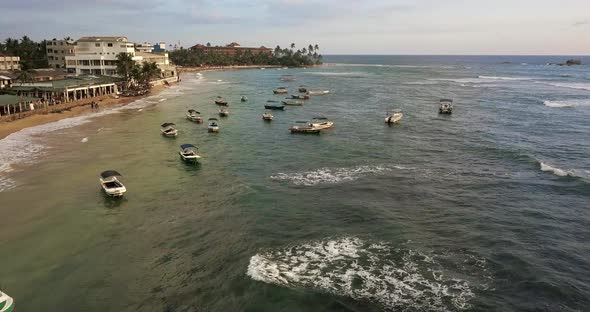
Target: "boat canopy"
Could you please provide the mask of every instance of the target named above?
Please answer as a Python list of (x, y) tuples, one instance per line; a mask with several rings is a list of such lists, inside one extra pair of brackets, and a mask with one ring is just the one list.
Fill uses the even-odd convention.
[(188, 112), (190, 113), (194, 113), (199, 114), (201, 113), (193, 109), (189, 109)]
[(102, 178), (106, 179), (107, 178), (119, 176), (123, 176), (120, 173), (114, 170), (109, 170), (105, 171), (100, 174)]
[(319, 120), (326, 120), (329, 118), (323, 117), (316, 117), (312, 119)]
[(197, 147), (195, 145), (191, 144), (184, 144), (180, 145), (180, 148), (184, 150), (189, 148), (193, 148), (197, 149)]
[(219, 119), (215, 118), (210, 118), (208, 120), (212, 121), (216, 121)]
[(278, 101), (276, 100), (267, 100), (268, 103), (278, 103)]
[(164, 123), (160, 126), (164, 128), (165, 127), (173, 126), (176, 124), (172, 123)]

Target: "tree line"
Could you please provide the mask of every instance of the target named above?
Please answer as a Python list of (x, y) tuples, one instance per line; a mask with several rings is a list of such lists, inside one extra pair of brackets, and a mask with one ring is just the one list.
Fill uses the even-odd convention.
[(44, 68), (48, 67), (48, 64), (46, 50), (46, 40), (38, 42), (33, 41), (27, 36), (23, 36), (21, 39), (7, 38), (2, 42), (0, 42), (0, 54), (5, 54), (9, 56), (16, 56), (20, 57), (21, 68), (25, 71), (37, 68)]
[[(282, 49), (278, 44), (272, 53), (253, 53), (247, 49), (244, 53), (238, 49), (236, 54), (231, 55), (219, 53), (204, 53), (196, 48), (195, 50), (182, 48), (170, 52), (169, 56), (172, 62), (177, 65), (194, 67), (209, 66), (255, 65), (276, 65), (292, 67), (298, 67), (322, 64), (322, 56), (319, 52), (319, 45), (314, 45), (310, 44), (302, 49), (296, 49), (296, 45), (292, 43), (289, 48)], [(210, 47), (209, 42), (206, 46)]]
[(117, 65), (117, 73), (123, 80), (124, 86), (123, 90), (146, 90), (151, 88), (150, 80), (160, 77), (161, 72), (156, 63), (154, 62), (145, 62), (141, 64), (136, 63), (128, 53), (121, 53), (117, 55), (116, 67)]

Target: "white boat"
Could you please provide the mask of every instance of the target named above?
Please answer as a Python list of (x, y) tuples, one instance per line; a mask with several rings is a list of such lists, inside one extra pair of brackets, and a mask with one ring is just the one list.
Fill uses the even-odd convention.
[(320, 91), (308, 91), (307, 94), (310, 95), (318, 96), (325, 95), (329, 94), (331, 92), (328, 90), (322, 90)]
[(181, 144), (179, 154), (184, 161), (197, 161), (202, 157), (197, 154), (197, 147), (191, 144)]
[(196, 111), (197, 110), (190, 109), (186, 114), (188, 120), (195, 121), (193, 122), (201, 123), (203, 122), (203, 118), (200, 116), (200, 112)]
[(15, 310), (15, 304), (13, 298), (12, 298), (6, 294), (0, 291), (0, 312), (11, 312)]
[(126, 191), (125, 186), (117, 179), (122, 175), (116, 171), (112, 170), (108, 170), (101, 173), (99, 178), (102, 188), (107, 195), (113, 197), (118, 197), (122, 196)]
[(266, 112), (262, 114), (262, 119), (266, 121), (272, 121), (274, 117), (270, 112)]
[(439, 114), (452, 114), (453, 106), (453, 100), (451, 99), (440, 99), (439, 108)]
[(403, 113), (399, 110), (391, 110), (393, 111), (388, 111), (385, 118), (385, 122), (389, 124), (399, 123), (403, 117)]
[(329, 120), (325, 117), (315, 117), (317, 118), (313, 118), (310, 123), (312, 127), (322, 130), (332, 128), (334, 124), (334, 122)]
[(280, 87), (274, 90), (273, 91), (274, 94), (288, 94), (288, 89), (287, 89), (284, 87)]
[(229, 115), (229, 111), (225, 108), (220, 108), (219, 111), (219, 115), (222, 117), (228, 117)]
[(169, 137), (175, 137), (178, 135), (178, 131), (174, 126), (176, 125), (173, 123), (165, 123), (161, 125), (161, 131), (162, 135)]
[(209, 117), (208, 132), (212, 132), (215, 133), (219, 132), (219, 128), (218, 119), (216, 118), (210, 118)]

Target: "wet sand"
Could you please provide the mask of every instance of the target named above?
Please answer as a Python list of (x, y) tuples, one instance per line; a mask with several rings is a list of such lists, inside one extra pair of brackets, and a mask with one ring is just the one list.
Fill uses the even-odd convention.
[(37, 114), (17, 120), (0, 122), (0, 140), (11, 134), (26, 128), (53, 122), (63, 119), (88, 114), (93, 111), (89, 104), (94, 100), (99, 103), (99, 111), (107, 108), (126, 105), (144, 97), (156, 94), (168, 87), (161, 85), (152, 88), (150, 93), (146, 95), (133, 97), (123, 97), (115, 98), (111, 96), (106, 96), (96, 99), (86, 99), (80, 102), (80, 106), (73, 107), (69, 110), (65, 110), (60, 113)]

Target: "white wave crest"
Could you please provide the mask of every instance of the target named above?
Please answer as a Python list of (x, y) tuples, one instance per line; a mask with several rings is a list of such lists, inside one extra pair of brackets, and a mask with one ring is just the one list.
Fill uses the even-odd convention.
[(438, 83), (435, 81), (414, 81), (412, 82), (405, 82), (402, 84), (407, 85), (433, 85)]
[[(412, 250), (395, 248), (383, 242), (371, 243), (353, 237), (314, 242), (278, 250), (272, 250), (259, 253), (251, 257), (246, 274), (257, 281), (293, 288), (306, 288), (341, 296), (347, 296), (356, 300), (375, 302), (390, 310), (404, 310), (410, 308), (417, 311), (452, 311), (470, 308), (469, 301), (475, 297), (471, 282), (457, 276), (471, 276), (470, 279), (477, 280), (483, 277), (488, 278), (485, 259), (465, 259), (452, 268), (445, 268), (439, 262), (437, 256), (423, 254)], [(486, 287), (483, 280), (477, 286)], [(463, 271), (451, 273), (455, 269)]]
[(312, 75), (327, 76), (334, 76), (353, 77), (358, 77), (358, 78), (367, 76), (367, 73), (359, 72), (303, 72), (302, 74)]
[(322, 184), (335, 184), (353, 181), (367, 175), (376, 174), (380, 174), (397, 169), (401, 170), (408, 169), (414, 169), (401, 166), (390, 166), (368, 165), (361, 166), (344, 168), (321, 168), (316, 170), (297, 173), (278, 173), (270, 177), (271, 179), (279, 181), (287, 181), (296, 185), (307, 186), (312, 186)]
[(574, 89), (581, 90), (585, 90), (590, 91), (590, 83), (557, 83), (547, 82), (549, 83), (545, 83), (545, 84), (557, 87), (564, 88)]
[(547, 172), (553, 173), (553, 174), (561, 177), (570, 176), (574, 176), (576, 175), (572, 172), (569, 172), (550, 165), (543, 162), (539, 162), (540, 168), (542, 171)]
[(544, 105), (549, 107), (556, 108), (566, 108), (586, 106), (590, 107), (590, 99), (583, 99), (581, 100), (570, 100), (548, 101), (544, 101)]
[(493, 76), (478, 76), (479, 79), (496, 80), (516, 81), (532, 80), (534, 78), (524, 77), (511, 77)]

